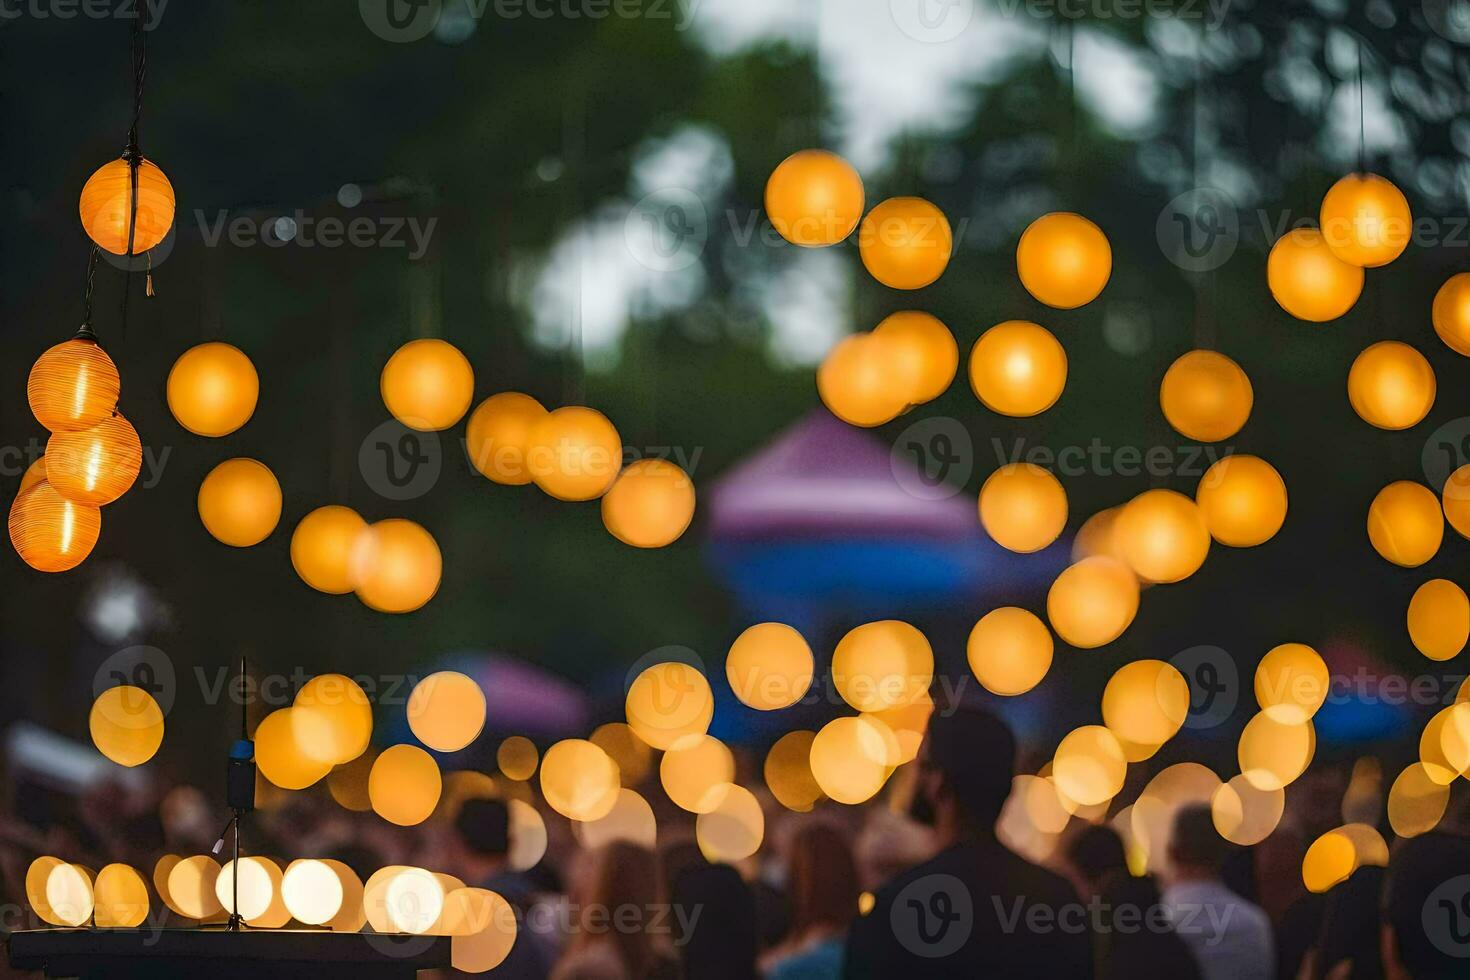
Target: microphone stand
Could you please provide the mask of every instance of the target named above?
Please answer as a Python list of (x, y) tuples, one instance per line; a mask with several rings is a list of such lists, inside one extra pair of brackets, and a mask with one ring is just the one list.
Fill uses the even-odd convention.
[(227, 761), (226, 783), (227, 804), (233, 813), (212, 850), (216, 856), (220, 853), (233, 827), (233, 853), (231, 882), (232, 890), (231, 912), (226, 927), (229, 931), (239, 931), (244, 923), (239, 911), (239, 888), (242, 828), (245, 816), (255, 809), (256, 770), (253, 744), (248, 736), (247, 667), (245, 658), (242, 654), (238, 679), (241, 705), (240, 737), (231, 747)]

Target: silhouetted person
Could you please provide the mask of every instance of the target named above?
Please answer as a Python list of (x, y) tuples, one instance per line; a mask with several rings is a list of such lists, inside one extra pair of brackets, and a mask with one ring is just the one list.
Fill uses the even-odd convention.
[(509, 955), (495, 971), (497, 976), (519, 980), (539, 980), (548, 976), (551, 959), (545, 939), (527, 927), (526, 913), (534, 898), (526, 879), (510, 867), (511, 832), (508, 806), (503, 800), (472, 798), (462, 804), (454, 820), (454, 836), (451, 843), (454, 865), (452, 872), (469, 886), (488, 889), (501, 895), (515, 910), (518, 923), (518, 933)]
[(1079, 895), (1099, 909), (1095, 941), (1095, 973), (1098, 980), (1129, 980), (1151, 974), (1169, 980), (1199, 980), (1200, 972), (1188, 947), (1161, 916), (1162, 900), (1156, 881), (1150, 876), (1134, 878), (1128, 870), (1123, 841), (1115, 831), (1103, 824), (1084, 827), (1067, 845), (1066, 862)]
[(842, 829), (824, 820), (810, 820), (798, 829), (789, 842), (787, 892), (792, 914), (792, 927), (786, 942), (769, 954), (766, 969), (767, 980), (835, 980), (842, 975), (843, 955), (848, 927), (857, 915), (860, 891), (853, 851)]
[(1450, 805), (1436, 829), (1398, 843), (1391, 854), (1385, 885), (1383, 952), (1390, 976), (1407, 976), (1417, 980), (1437, 980), (1470, 976), (1470, 791), (1456, 781)]
[(1306, 967), (1303, 976), (1308, 980), (1382, 980), (1385, 974), (1380, 951), (1381, 907), (1385, 868), (1365, 866), (1357, 869), (1351, 876), (1328, 891), (1318, 936), (1305, 959)]
[(580, 920), (557, 969), (569, 977), (594, 972), (611, 960), (626, 980), (676, 980), (680, 973), (663, 923), (654, 919), (662, 898), (657, 858), (652, 850), (627, 841), (612, 841), (588, 855), (589, 867), (571, 898)]
[(1168, 845), (1169, 884), (1163, 893), (1163, 904), (1176, 931), (1192, 952), (1205, 980), (1271, 980), (1275, 975), (1275, 957), (1272, 932), (1268, 918), (1259, 907), (1227, 888), (1220, 876), (1231, 846), (1218, 834), (1209, 805), (1182, 806), (1176, 813)]
[(754, 901), (748, 888), (734, 867), (722, 864), (694, 865), (679, 873), (673, 884), (674, 923), (688, 923), (688, 933), (675, 936), (675, 945), (683, 966), (683, 980), (753, 980), (757, 977), (756, 962), (758, 938)]
[(1019, 857), (996, 839), (995, 826), (1012, 786), (1016, 746), (1009, 728), (992, 713), (967, 707), (936, 710), (921, 747), (914, 817), (932, 823), (942, 850), (936, 857), (896, 877), (877, 892), (874, 908), (852, 925), (845, 955), (844, 976), (854, 978), (996, 977), (1008, 980), (1050, 980), (1092, 977), (1092, 952), (1086, 912), (1066, 880)]

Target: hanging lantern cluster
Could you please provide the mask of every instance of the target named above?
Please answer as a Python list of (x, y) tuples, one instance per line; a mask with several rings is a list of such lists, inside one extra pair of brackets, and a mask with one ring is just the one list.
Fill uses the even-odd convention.
[(848, 336), (829, 352), (817, 372), (818, 392), (830, 412), (852, 425), (871, 427), (886, 423), (916, 405), (931, 401), (947, 390), (958, 368), (958, 347), (949, 329), (939, 319), (920, 311), (901, 311), (886, 318), (872, 331)]

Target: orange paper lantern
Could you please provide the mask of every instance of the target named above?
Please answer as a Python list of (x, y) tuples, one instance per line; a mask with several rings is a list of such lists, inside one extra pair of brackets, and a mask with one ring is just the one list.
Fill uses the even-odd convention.
[(1253, 403), (1253, 391), (1249, 378), (1235, 361), (1217, 352), (1201, 349), (1188, 352), (1174, 361), (1166, 372), (1160, 387), (1160, 405), (1171, 426), (1182, 435), (1203, 442), (1216, 442), (1233, 436), (1247, 422)]
[(471, 462), (480, 473), (495, 482), (505, 485), (525, 485), (533, 480), (526, 464), (526, 452), (533, 426), (548, 414), (543, 405), (531, 396), (518, 392), (501, 392), (486, 399), (474, 411), (467, 426), (466, 446)]
[(992, 411), (1012, 417), (1030, 417), (1047, 410), (1058, 400), (1065, 386), (1068, 368), (1065, 350), (1054, 335), (1039, 325), (1028, 321), (1013, 320), (1003, 322), (985, 331), (977, 340), (970, 354), (969, 371), (972, 388), (979, 400)]
[(1038, 217), (1024, 232), (1018, 244), (1016, 257), (1019, 277), (1027, 290), (1041, 302), (1056, 308), (1071, 309), (1082, 306), (1096, 298), (1109, 280), (1112, 267), (1111, 249), (1106, 236), (1096, 224), (1079, 214), (1064, 212), (1057, 212)]
[(938, 279), (948, 265), (953, 249), (952, 231), (944, 214), (932, 203), (917, 197), (895, 197), (884, 201), (873, 208), (863, 221), (859, 236), (860, 258), (870, 274), (881, 283), (892, 288), (910, 290), (924, 287)]
[(52, 347), (42, 354), (31, 369), (27, 385), (27, 396), (31, 409), (37, 420), (51, 432), (76, 431), (92, 428), (114, 412), (120, 393), (120, 378), (115, 364), (93, 338), (80, 336)]
[(79, 203), (80, 218), (86, 234), (100, 248), (117, 255), (129, 255), (129, 225), (134, 224), (132, 254), (139, 254), (155, 247), (164, 239), (173, 223), (175, 212), (175, 198), (172, 186), (161, 170), (149, 160), (140, 160), (137, 169), (137, 204), (135, 221), (133, 215), (132, 169), (127, 159), (120, 158), (107, 163), (93, 173), (84, 186)]
[(539, 419), (531, 429), (526, 450), (526, 467), (539, 487), (552, 496), (562, 500), (579, 501), (598, 498), (611, 487), (621, 468), (623, 447), (618, 431), (602, 413), (588, 407), (571, 406), (558, 409)]
[(912, 391), (896, 375), (889, 354), (890, 348), (886, 338), (873, 333), (860, 333), (845, 338), (832, 348), (817, 370), (816, 377), (818, 392), (827, 409), (848, 424), (864, 427), (873, 427), (889, 422), (908, 407)]
[(90, 554), (100, 536), (101, 516), (98, 507), (77, 503), (61, 496), (48, 482), (42, 481), (19, 496), (12, 505), (9, 517), (9, 532), (12, 543), (20, 557), (32, 568), (45, 572), (61, 572), (76, 567)]
[(112, 503), (129, 490), (139, 474), (142, 463), (142, 448), (140, 440), (132, 425), (120, 414), (112, 414), (90, 430), (54, 433), (48, 441), (45, 458), (47, 462), (47, 480), (64, 497), (82, 504), (101, 506)]
[(1470, 273), (1461, 272), (1451, 276), (1436, 293), (1432, 308), (1432, 320), (1435, 331), (1442, 341), (1455, 352), (1470, 357)]
[(457, 423), (468, 409), (473, 396), (474, 378), (471, 364), (457, 347), (439, 339), (420, 339), (404, 344), (390, 357), (381, 374), (380, 391), (385, 405), (393, 416), (405, 426), (422, 431), (436, 431), (449, 428)]
[(845, 159), (826, 150), (809, 149), (794, 153), (781, 162), (769, 176), (765, 190), (765, 207), (771, 223), (782, 237), (795, 244), (807, 247), (833, 245), (848, 237), (857, 225), (864, 205), (864, 190), (860, 175)]
[(606, 527), (619, 541), (638, 548), (657, 548), (666, 546), (679, 538), (689, 526), (695, 510), (695, 492), (691, 478), (675, 464), (662, 459), (642, 459), (634, 462), (625, 468), (601, 501), (602, 518)]
[(330, 594), (344, 594), (353, 590), (351, 560), (358, 538), (367, 528), (367, 522), (352, 509), (336, 504), (315, 509), (301, 520), (292, 535), (290, 550), (292, 565), (305, 583), (319, 591)]
[(1321, 206), (1320, 223), (1325, 241), (1339, 259), (1356, 266), (1376, 267), (1388, 264), (1400, 255), (1408, 245), (1412, 230), (1412, 215), (1405, 195), (1391, 182), (1377, 174), (1348, 174), (1336, 182), (1325, 196)]
[(362, 602), (377, 611), (398, 614), (411, 612), (425, 605), (439, 589), (442, 573), (442, 555), (434, 538), (426, 529), (408, 519), (389, 519), (372, 524), (357, 537), (351, 561), (351, 573), (357, 595)]
[(223, 543), (235, 547), (249, 547), (260, 543), (273, 532), (279, 520), (282, 507), (282, 495), (280, 485), (270, 469), (258, 461), (247, 458), (236, 458), (222, 462), (209, 473), (201, 485), (198, 496), (198, 509), (202, 522), (211, 535)]
[(1314, 322), (1326, 322), (1342, 316), (1352, 308), (1361, 293), (1364, 280), (1363, 269), (1342, 260), (1329, 248), (1320, 230), (1300, 227), (1279, 239), (1269, 254), (1267, 268), (1268, 285), (1273, 296), (1286, 312), (1299, 319)]
[(232, 345), (220, 342), (211, 342), (195, 346), (182, 354), (170, 370), (166, 385), (166, 397), (170, 410), (180, 425), (190, 432), (200, 436), (220, 437), (236, 431), (250, 419), (257, 405), (259, 393), (259, 379), (255, 368), (248, 356)]
[(1382, 341), (1365, 348), (1353, 362), (1348, 375), (1348, 392), (1351, 405), (1357, 414), (1372, 425), (1386, 430), (1402, 430), (1413, 426), (1423, 419), (1434, 405), (1437, 389), (1436, 376), (1431, 366), (1422, 354), (1410, 345), (1396, 341)]

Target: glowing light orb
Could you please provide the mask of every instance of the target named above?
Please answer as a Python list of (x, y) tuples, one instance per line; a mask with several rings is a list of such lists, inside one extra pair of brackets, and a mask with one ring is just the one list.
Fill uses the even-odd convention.
[(49, 348), (35, 362), (28, 376), (27, 396), (30, 407), (37, 420), (51, 432), (82, 431), (98, 425), (115, 411), (120, 393), (120, 376), (112, 360), (94, 340), (75, 338)]
[(1369, 508), (1367, 526), (1370, 543), (1379, 554), (1392, 563), (1406, 567), (1418, 567), (1433, 558), (1440, 548), (1444, 530), (1444, 518), (1439, 499), (1425, 486), (1409, 481), (1398, 481), (1388, 485), (1376, 495)]
[(720, 804), (735, 777), (734, 757), (728, 748), (716, 738), (705, 735), (681, 743), (665, 752), (660, 764), (660, 781), (669, 799), (682, 809), (697, 814), (708, 813)]
[(1437, 334), (1446, 345), (1461, 355), (1470, 356), (1470, 273), (1461, 272), (1451, 276), (1437, 291), (1432, 308), (1432, 323)]
[(1290, 231), (1278, 240), (1269, 254), (1267, 266), (1268, 285), (1274, 298), (1285, 311), (1296, 318), (1311, 322), (1324, 322), (1336, 319), (1350, 310), (1360, 296), (1364, 280), (1364, 269), (1344, 261), (1332, 252), (1320, 231), (1308, 227)]
[(523, 736), (511, 736), (502, 741), (496, 752), (497, 767), (504, 775), (511, 779), (522, 781), (530, 779), (534, 774), (539, 761), (539, 754), (533, 742)]
[[(158, 166), (145, 158), (137, 162), (136, 193), (136, 210), (132, 167), (128, 160), (120, 158), (108, 162), (96, 170), (85, 183), (79, 201), (80, 219), (86, 234), (99, 247), (115, 255), (141, 254), (150, 250), (163, 241), (173, 223), (175, 212), (175, 194), (170, 182)], [(129, 249), (129, 227), (132, 231), (131, 253)]]
[(590, 741), (569, 738), (557, 743), (547, 750), (542, 760), (540, 775), (540, 785), (547, 803), (556, 811), (569, 819), (586, 822), (598, 819), (606, 815), (616, 803), (620, 782), (617, 766), (605, 751)]
[(911, 703), (927, 691), (933, 679), (934, 665), (932, 649), (925, 635), (912, 625), (897, 620), (887, 620), (861, 625), (848, 632), (837, 645), (832, 657), (831, 670), (835, 687), (846, 702), (860, 711), (877, 711)]
[(1302, 870), (1303, 881), (1308, 891), (1319, 894), (1328, 891), (1335, 885), (1347, 879), (1356, 869), (1356, 854), (1352, 841), (1339, 831), (1334, 830), (1320, 836), (1309, 847), (1303, 859)]
[(936, 317), (922, 311), (901, 311), (889, 315), (874, 329), (873, 334), (884, 342), (887, 357), (891, 359), (890, 369), (899, 380), (898, 387), (907, 393), (908, 404), (918, 404), (930, 401), (944, 393), (952, 382), (958, 367), (958, 347), (952, 332)]
[(1437, 387), (1434, 371), (1426, 359), (1412, 346), (1396, 341), (1381, 341), (1366, 348), (1355, 359), (1348, 376), (1348, 393), (1352, 407), (1359, 416), (1376, 427), (1388, 430), (1401, 430), (1414, 426), (1426, 416), (1434, 404)]
[(1002, 607), (985, 614), (973, 627), (967, 642), (967, 658), (973, 674), (987, 690), (997, 695), (1014, 696), (1030, 691), (1045, 677), (1053, 661), (1054, 644), (1051, 633), (1038, 617), (1027, 610), (1015, 607)]
[(1174, 737), (1187, 717), (1190, 705), (1190, 686), (1178, 669), (1163, 661), (1146, 659), (1132, 662), (1119, 668), (1106, 684), (1102, 698), (1102, 713), (1105, 725), (1119, 740), (1150, 746), (1160, 745)]
[(766, 786), (778, 802), (789, 810), (800, 813), (808, 812), (825, 796), (812, 771), (809, 757), (816, 733), (797, 729), (784, 735), (773, 744), (766, 757), (763, 768), (763, 774)]
[(486, 711), (485, 695), (477, 683), (465, 674), (451, 671), (441, 671), (423, 678), (415, 687), (409, 698), (406, 711), (411, 730), (418, 739), (430, 748), (440, 752), (454, 752), (463, 749), (476, 739), (484, 727)]
[(622, 543), (639, 548), (664, 548), (681, 537), (693, 519), (696, 501), (693, 482), (687, 473), (674, 463), (662, 459), (648, 458), (635, 461), (623, 469), (601, 501), (602, 520), (609, 532)]
[(1433, 778), (1428, 769), (1419, 761), (1406, 767), (1396, 778), (1389, 791), (1387, 803), (1387, 815), (1394, 833), (1403, 838), (1414, 837), (1434, 829), (1442, 818), (1449, 801), (1450, 787)]
[(647, 745), (660, 750), (670, 749), (686, 737), (703, 735), (708, 729), (713, 713), (713, 696), (708, 682), (700, 672), (690, 665), (678, 662), (667, 662), (653, 665), (643, 670), (630, 686), (625, 701), (625, 713), (629, 726)]
[(350, 560), (350, 574), (358, 600), (376, 611), (393, 614), (413, 612), (428, 603), (438, 591), (442, 579), (443, 563), (442, 554), (433, 535), (419, 524), (405, 519), (388, 519), (371, 524), (358, 535)]
[(859, 252), (864, 266), (877, 281), (891, 288), (910, 290), (922, 288), (936, 281), (945, 270), (952, 254), (953, 242), (950, 226), (943, 213), (932, 203), (917, 197), (894, 197), (879, 203), (863, 219), (859, 233)]
[(1342, 177), (1329, 190), (1323, 200), (1320, 213), (1320, 226), (1327, 245), (1338, 258), (1354, 266), (1377, 267), (1385, 265), (1397, 258), (1407, 246), (1411, 237), (1413, 219), (1407, 199), (1391, 181), (1372, 173), (1354, 173)]
[(44, 887), (47, 908), (56, 924), (73, 927), (83, 926), (92, 918), (95, 908), (95, 898), (91, 874), (81, 865), (58, 862), (47, 874)]
[(141, 442), (132, 425), (121, 414), (113, 414), (91, 429), (53, 434), (47, 442), (45, 458), (47, 462), (46, 480), (61, 495), (80, 504), (102, 506), (114, 502), (131, 488), (141, 469), (143, 456)]
[(166, 399), (171, 412), (180, 425), (193, 434), (208, 437), (222, 437), (239, 429), (251, 418), (257, 406), (259, 394), (259, 380), (257, 372), (249, 357), (232, 345), (220, 342), (211, 342), (198, 345), (184, 352), (174, 363), (166, 381)]
[(316, 783), (330, 772), (333, 763), (314, 758), (303, 751), (296, 738), (296, 732), (292, 717), (296, 708), (279, 709), (266, 716), (257, 727), (254, 734), (256, 762), (261, 775), (274, 785), (286, 790), (301, 790)]
[(341, 880), (330, 866), (320, 860), (295, 860), (286, 868), (282, 886), (283, 901), (294, 918), (307, 925), (323, 925), (332, 919), (341, 909), (344, 896)]
[(1305, 771), (1315, 753), (1316, 741), (1314, 727), (1309, 719), (1295, 724), (1279, 721), (1264, 711), (1251, 718), (1242, 733), (1237, 748), (1241, 773), (1252, 786), (1265, 791), (1281, 789), (1293, 782)]
[(344, 506), (330, 505), (315, 509), (300, 520), (292, 536), (290, 554), (293, 567), (302, 581), (316, 590), (330, 594), (344, 594), (353, 591), (351, 559), (358, 540), (367, 527), (366, 522), (353, 510)]
[(24, 472), (16, 493), (17, 498), (36, 485), (47, 480), (45, 456), (43, 455), (33, 461)]
[(439, 431), (455, 425), (466, 413), (473, 397), (474, 377), (469, 361), (457, 347), (438, 339), (419, 339), (404, 344), (387, 360), (380, 377), (380, 392), (385, 405), (394, 418), (407, 427), (422, 431)]
[(1285, 643), (1272, 648), (1260, 661), (1254, 675), (1254, 694), (1263, 712), (1275, 721), (1289, 725), (1298, 725), (1313, 717), (1325, 701), (1330, 689), (1330, 673), (1322, 657), (1312, 647), (1299, 643)]
[(236, 873), (238, 868), (239, 878), (238, 887), (239, 913), (245, 921), (257, 920), (266, 915), (277, 901), (280, 887), (268, 867), (274, 863), (259, 857), (242, 857), (239, 862), (231, 861), (223, 866), (215, 882), (216, 897), (224, 911), (231, 914), (235, 912)]
[(1106, 556), (1093, 556), (1078, 561), (1059, 574), (1048, 591), (1047, 614), (1053, 631), (1071, 646), (1087, 649), (1103, 646), (1117, 639), (1133, 621), (1139, 606), (1139, 586), (1137, 578), (1127, 565)]
[(169, 871), (167, 881), (167, 893), (172, 904), (186, 917), (201, 920), (218, 914), (223, 910), (216, 893), (217, 880), (221, 870), (220, 865), (209, 855), (197, 855), (179, 860)]
[(67, 571), (78, 566), (90, 555), (100, 536), (101, 514), (98, 508), (68, 500), (56, 491), (48, 481), (42, 480), (18, 496), (12, 504), (8, 520), (10, 540), (17, 553), (27, 565), (38, 571), (52, 573)]
[(882, 789), (891, 771), (884, 761), (888, 750), (881, 724), (868, 717), (839, 717), (828, 723), (815, 735), (810, 748), (809, 763), (812, 774), (822, 792), (836, 802), (852, 805), (864, 803)]
[(462, 888), (451, 892), (445, 899), (442, 915), (448, 933), (451, 937), (451, 964), (455, 970), (468, 973), (482, 973), (494, 970), (507, 958), (515, 942), (518, 931), (518, 922), (515, 910), (505, 899), (495, 892), (477, 888)]
[(591, 408), (571, 406), (557, 409), (536, 421), (530, 432), (526, 450), (526, 468), (541, 489), (555, 498), (570, 501), (590, 500), (601, 496), (612, 486), (622, 466), (623, 448), (621, 438), (611, 422), (601, 413)]
[(445, 892), (442, 881), (435, 875), (423, 869), (410, 867), (399, 869), (388, 878), (383, 898), (389, 923), (394, 930), (414, 935), (427, 934), (440, 919), (444, 909)]
[(825, 150), (807, 149), (793, 154), (778, 164), (767, 180), (764, 198), (767, 215), (772, 225), (784, 239), (796, 245), (811, 247), (833, 245), (847, 238), (857, 226), (863, 212), (864, 190), (860, 175), (844, 158)]
[[(639, 786), (651, 770), (652, 754), (650, 746), (628, 725), (616, 721), (597, 726), (588, 739), (605, 751), (619, 768), (622, 785), (630, 787)], [(704, 733), (690, 730), (689, 735)]]
[(1225, 355), (1209, 350), (1193, 350), (1176, 359), (1166, 372), (1160, 386), (1160, 405), (1169, 424), (1182, 435), (1201, 442), (1216, 442), (1234, 436), (1247, 422), (1253, 406), (1253, 389), (1248, 376), (1237, 363)]
[(1098, 805), (1115, 797), (1122, 788), (1127, 768), (1127, 761), (1116, 737), (1106, 727), (1092, 725), (1076, 728), (1061, 740), (1054, 756), (1052, 773), (1058, 789), (1071, 799), (1083, 805)]
[(1275, 535), (1284, 523), (1288, 507), (1287, 489), (1279, 473), (1265, 460), (1250, 455), (1232, 454), (1213, 463), (1202, 478), (1196, 492), (1196, 502), (1212, 537), (1219, 543), (1233, 547), (1252, 547), (1263, 543)]
[(696, 820), (696, 840), (705, 858), (712, 862), (736, 862), (751, 856), (759, 849), (764, 837), (765, 826), (764, 815), (759, 802), (753, 794), (742, 786), (730, 784), (714, 809), (699, 814)]
[(643, 797), (633, 790), (625, 788), (618, 791), (616, 800), (611, 810), (604, 816), (595, 820), (573, 824), (573, 828), (583, 848), (594, 849), (616, 841), (626, 841), (652, 849), (657, 845), (657, 823), (651, 807)]
[(887, 338), (874, 334), (862, 333), (843, 338), (825, 357), (816, 374), (818, 392), (825, 406), (836, 416), (849, 424), (862, 427), (873, 427), (889, 422), (908, 407), (913, 392), (894, 371)]
[(1470, 539), (1470, 464), (1466, 464), (1454, 471), (1446, 481), (1442, 490), (1442, 505), (1445, 519), (1460, 536)]
[(1098, 296), (1109, 280), (1112, 269), (1112, 253), (1107, 237), (1095, 223), (1077, 213), (1055, 212), (1040, 217), (1031, 223), (1020, 238), (1016, 254), (1017, 270), (1023, 285), (1039, 301), (1055, 308), (1072, 309), (1087, 304)]
[(414, 826), (428, 818), (438, 804), (443, 785), (439, 768), (433, 757), (422, 749), (409, 745), (395, 745), (383, 751), (374, 762), (369, 778), (368, 789), (374, 812), (389, 822), (402, 826)]
[(223, 461), (207, 475), (200, 487), (197, 504), (200, 517), (207, 531), (220, 542), (233, 547), (251, 547), (265, 540), (276, 528), (282, 509), (282, 494), (279, 482), (269, 468), (254, 459), (237, 458)]
[(814, 675), (814, 659), (809, 646), (797, 630), (784, 624), (771, 622), (753, 625), (742, 632), (732, 645), (726, 659), (726, 675), (733, 693), (744, 704), (757, 710), (769, 711), (788, 707), (801, 699), (809, 689)]
[(316, 762), (335, 766), (348, 763), (361, 756), (368, 747), (373, 728), (371, 703), (362, 688), (352, 679), (340, 674), (322, 674), (309, 680), (296, 695), (289, 717), (293, 742), (302, 755)]
[(974, 394), (991, 411), (1011, 417), (1030, 417), (1046, 411), (1060, 398), (1067, 380), (1068, 364), (1065, 350), (1053, 334), (1039, 325), (1028, 321), (1010, 320), (991, 327), (978, 338), (971, 351), (969, 362), (969, 377)]
[(98, 873), (94, 886), (94, 922), (97, 928), (134, 928), (142, 924), (147, 918), (150, 902), (146, 883), (138, 871), (127, 865), (115, 863), (104, 866)]
[(1285, 791), (1280, 788), (1264, 790), (1253, 785), (1242, 775), (1238, 774), (1220, 786), (1211, 799), (1212, 818), (1216, 829), (1225, 840), (1240, 846), (1251, 846), (1261, 842), (1274, 832), (1284, 812)]
[(1433, 579), (1424, 583), (1415, 591), (1407, 611), (1408, 632), (1415, 647), (1429, 659), (1439, 661), (1449, 660), (1462, 651), (1470, 637), (1470, 600), (1462, 588), (1447, 579)]
[(1115, 528), (1116, 539), (1129, 565), (1141, 578), (1160, 583), (1177, 582), (1193, 574), (1203, 563), (1208, 553), (1211, 537), (1204, 516), (1196, 503), (1185, 495), (1169, 490), (1157, 489), (1144, 492), (1125, 505)]
[(523, 485), (532, 482), (532, 475), (527, 467), (526, 456), (534, 426), (548, 414), (543, 405), (531, 396), (517, 392), (502, 392), (487, 398), (474, 411), (467, 426), (466, 447), (472, 465), (483, 475), (495, 482), (505, 485)]
[(989, 476), (982, 487), (978, 505), (981, 523), (991, 538), (1006, 549), (1020, 553), (1032, 553), (1050, 545), (1064, 529), (1068, 511), (1066, 494), (1057, 478), (1046, 470), (1031, 463), (1012, 463), (1000, 467)]
[(145, 689), (128, 685), (121, 685), (104, 691), (95, 701), (89, 715), (89, 728), (94, 745), (108, 759), (122, 766), (135, 767), (149, 761), (160, 747), (164, 733), (164, 716), (158, 704)]

